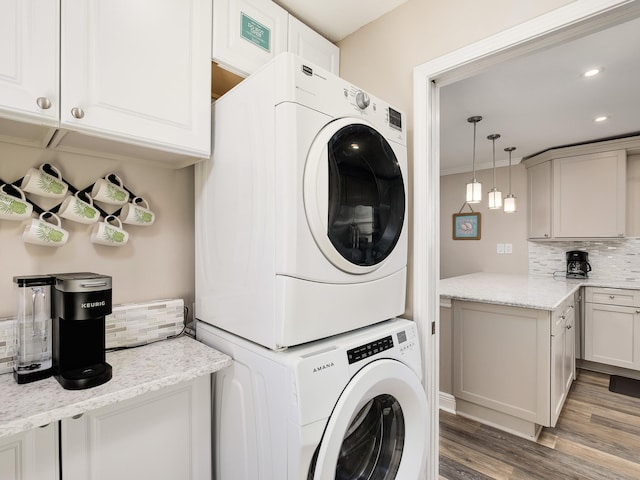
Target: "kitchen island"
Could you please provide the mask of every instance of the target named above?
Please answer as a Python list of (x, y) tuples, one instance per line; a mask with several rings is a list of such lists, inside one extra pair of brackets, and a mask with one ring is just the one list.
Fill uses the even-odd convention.
[[(630, 292), (639, 290), (638, 282), (595, 279), (567, 279), (563, 277), (476, 273), (440, 280), (441, 388), (441, 403), (460, 414), (534, 440), (543, 426), (555, 425), (575, 375), (576, 357), (595, 361), (601, 364), (588, 363), (600, 371), (605, 363), (633, 368), (640, 346), (633, 343), (633, 328), (637, 307), (625, 306), (625, 315), (619, 314), (617, 330), (611, 331), (611, 316), (593, 316), (587, 306), (587, 330), (582, 329), (581, 299), (582, 287), (587, 287), (588, 296), (599, 295), (595, 307), (610, 310), (624, 308), (604, 305), (613, 299), (637, 306)], [(581, 349), (584, 334), (586, 347)]]
[(181, 337), (130, 349), (115, 351), (107, 354), (107, 362), (113, 366), (113, 378), (105, 384), (85, 390), (64, 390), (53, 377), (24, 385), (16, 384), (11, 374), (0, 375), (0, 478), (44, 479), (57, 480), (62, 469), (64, 480), (118, 478), (123, 480), (142, 478), (171, 479), (177, 478), (192, 479), (209, 477), (211, 470), (211, 374), (232, 364), (230, 357), (188, 337)]
[[(575, 318), (576, 296), (582, 285), (580, 281), (527, 276), (478, 273), (440, 281), (441, 305), (450, 305), (449, 344), (451, 348), (452, 389), (457, 413), (530, 439), (536, 439), (542, 427), (555, 425), (572, 381), (575, 377)], [(443, 321), (442, 330), (446, 330)], [(447, 349), (443, 346), (444, 355)]]

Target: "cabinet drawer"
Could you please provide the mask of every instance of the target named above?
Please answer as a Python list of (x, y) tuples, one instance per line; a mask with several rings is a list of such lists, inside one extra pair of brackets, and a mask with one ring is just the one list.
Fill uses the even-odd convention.
[(640, 306), (640, 291), (635, 290), (623, 289), (603, 288), (587, 287), (586, 292), (585, 301), (591, 303), (627, 306)]

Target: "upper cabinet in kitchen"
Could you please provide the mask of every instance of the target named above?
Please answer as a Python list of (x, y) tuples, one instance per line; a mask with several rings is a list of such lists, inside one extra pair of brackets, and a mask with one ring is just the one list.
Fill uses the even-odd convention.
[(612, 237), (625, 237), (626, 171), (626, 151), (617, 151), (567, 157), (554, 160), (553, 171), (553, 230), (555, 238)]
[(628, 139), (547, 151), (526, 161), (528, 184), (528, 222), (530, 239), (612, 238), (625, 237), (626, 211), (626, 165), (628, 148), (633, 148), (638, 139)]
[(213, 0), (213, 11), (212, 59), (225, 69), (245, 77), (249, 75), (280, 53), (287, 51), (294, 53), (327, 70), (339, 75), (339, 48), (303, 23), (287, 13), (283, 8), (270, 0)]
[[(25, 0), (0, 4), (0, 22), (7, 22), (7, 13), (20, 21), (8, 35), (3, 27), (1, 35), (8, 37), (9, 53), (0, 55), (1, 83), (11, 83), (6, 74), (13, 62), (23, 70), (22, 64), (37, 63), (39, 80), (48, 85), (40, 86), (29, 80), (22, 96), (28, 108), (12, 105), (1, 89), (0, 117), (31, 123), (44, 123), (58, 128), (54, 136), (41, 139), (41, 143), (60, 150), (139, 158), (179, 167), (210, 155), (210, 70), (211, 2), (206, 0), (166, 0), (162, 2), (151, 0)], [(1, 135), (20, 136), (6, 128), (8, 121), (0, 121)], [(45, 109), (40, 98), (47, 98), (51, 106)], [(46, 61), (36, 60), (42, 56)]]

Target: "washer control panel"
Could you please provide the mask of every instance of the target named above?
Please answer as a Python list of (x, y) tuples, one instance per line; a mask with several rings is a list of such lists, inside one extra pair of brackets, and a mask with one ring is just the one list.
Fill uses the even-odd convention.
[(393, 339), (392, 336), (387, 336), (381, 339), (347, 350), (347, 356), (349, 364), (352, 364), (359, 361), (394, 347)]

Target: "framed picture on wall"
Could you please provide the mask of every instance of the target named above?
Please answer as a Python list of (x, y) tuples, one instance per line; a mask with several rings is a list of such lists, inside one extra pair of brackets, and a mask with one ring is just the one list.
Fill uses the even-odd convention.
[(463, 213), (453, 214), (453, 240), (480, 240), (481, 236), (481, 214), (477, 212), (471, 213)]

